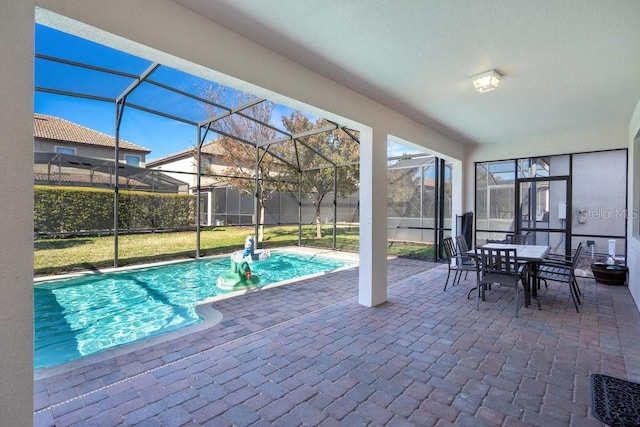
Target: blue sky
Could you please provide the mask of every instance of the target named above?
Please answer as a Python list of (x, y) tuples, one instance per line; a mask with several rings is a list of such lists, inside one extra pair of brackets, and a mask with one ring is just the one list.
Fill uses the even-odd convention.
[[(38, 24), (35, 29), (36, 53), (132, 74), (139, 75), (150, 66), (152, 62)], [(146, 157), (148, 161), (192, 147), (197, 143), (197, 127), (132, 108), (125, 108), (120, 133), (122, 139), (151, 149), (151, 154)], [(94, 70), (86, 70), (41, 59), (35, 59), (35, 86), (82, 93), (113, 99), (119, 95), (133, 82), (132, 78), (117, 76)], [(35, 112), (56, 116), (110, 135), (115, 135), (115, 107), (114, 103), (46, 93), (36, 91), (34, 98)], [(152, 85), (147, 85), (138, 89), (128, 98), (128, 102), (141, 105), (197, 122), (207, 117), (198, 102)], [(194, 95), (201, 95), (203, 86), (218, 84), (163, 66), (151, 75), (152, 79)], [(294, 111), (286, 106), (278, 105), (272, 116), (272, 124), (282, 128), (280, 118)], [(389, 157), (416, 151), (393, 143), (389, 148)], [(233, 106), (235, 89), (225, 88), (226, 106)]]

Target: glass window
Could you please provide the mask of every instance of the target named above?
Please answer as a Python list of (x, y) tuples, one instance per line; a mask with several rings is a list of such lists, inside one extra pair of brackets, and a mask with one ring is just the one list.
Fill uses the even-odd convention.
[(518, 162), (518, 178), (525, 178), (546, 177), (550, 176), (549, 157), (539, 157), (541, 158), (521, 159)]
[(497, 162), (486, 163), (487, 167), (488, 175), (487, 177), (489, 186), (496, 185), (507, 184), (511, 184), (515, 183), (515, 161), (501, 161)]
[(490, 189), (489, 198), (490, 218), (497, 219), (513, 219), (514, 215), (515, 188), (511, 187), (494, 187)]
[(514, 205), (516, 168), (517, 162), (513, 160), (506, 161), (488, 162), (476, 164), (476, 187), (475, 196), (476, 230), (481, 231), (501, 231), (508, 230), (512, 225), (514, 214)]
[(536, 189), (537, 193), (536, 198), (536, 221), (548, 221), (548, 215), (550, 207), (550, 202), (549, 183), (544, 181), (538, 183)]
[(73, 155), (76, 155), (76, 149), (74, 148), (69, 147), (55, 146), (55, 152), (57, 153)]
[(140, 156), (134, 155), (125, 155), (125, 160), (126, 164), (134, 166), (139, 166), (140, 162)]
[(204, 174), (209, 173), (211, 172), (210, 167), (211, 169), (211, 158), (209, 157), (202, 157), (201, 159), (200, 168), (200, 172)]

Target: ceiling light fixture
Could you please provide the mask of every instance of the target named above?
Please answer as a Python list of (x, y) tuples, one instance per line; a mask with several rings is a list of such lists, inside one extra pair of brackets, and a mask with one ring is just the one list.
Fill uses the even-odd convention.
[(502, 76), (494, 70), (491, 70), (475, 76), (472, 79), (474, 87), (478, 92), (482, 93), (490, 91), (496, 89), (499, 83)]

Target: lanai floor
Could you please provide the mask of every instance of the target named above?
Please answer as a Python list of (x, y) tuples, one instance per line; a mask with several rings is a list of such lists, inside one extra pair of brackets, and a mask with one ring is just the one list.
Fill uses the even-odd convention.
[(519, 319), (513, 317), (513, 290), (494, 288), (478, 311), (466, 295), (476, 279), (471, 277), (443, 292), (446, 266), (399, 258), (388, 261), (388, 302), (372, 309), (357, 304), (358, 269), (344, 271), (213, 303), (213, 307), (223, 315), (221, 323), (143, 348), (133, 346), (95, 363), (49, 374), (36, 373), (34, 426), (238, 426), (359, 425), (580, 426), (603, 425), (591, 415), (590, 375), (596, 372), (640, 382), (640, 316), (627, 287), (599, 285), (592, 279), (580, 279), (584, 300), (580, 314), (575, 311), (568, 291), (551, 282), (541, 293), (542, 310), (521, 307)]

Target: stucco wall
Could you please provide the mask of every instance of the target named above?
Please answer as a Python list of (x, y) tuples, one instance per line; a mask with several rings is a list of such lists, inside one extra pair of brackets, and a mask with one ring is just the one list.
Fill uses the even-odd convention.
[[(610, 151), (579, 154), (573, 155), (572, 196), (573, 207), (572, 218), (572, 234), (606, 236), (601, 238), (588, 238), (595, 241), (594, 252), (604, 254), (608, 253), (608, 239), (613, 238), (617, 240), (616, 249), (616, 255), (623, 256), (625, 252), (624, 242), (626, 211), (627, 152), (623, 149)], [(586, 238), (574, 239), (573, 245), (577, 245), (577, 239), (586, 243)], [(582, 214), (577, 213), (580, 208), (584, 210)]]
[[(161, 166), (152, 167), (151, 169), (161, 170), (167, 175), (184, 182), (190, 185), (190, 187), (197, 187), (197, 178), (194, 174), (197, 168), (195, 159), (190, 157), (188, 158), (183, 158), (162, 164)], [(168, 171), (185, 172), (189, 174), (170, 172)], [(206, 185), (203, 178), (202, 185)]]
[[(79, 156), (96, 158), (99, 159), (112, 160), (114, 156), (114, 147), (105, 147), (59, 142), (54, 142), (46, 140), (36, 139), (34, 142), (34, 152), (45, 152), (50, 153), (55, 152), (55, 147), (62, 147), (75, 148), (75, 155)], [(144, 167), (145, 161), (145, 153), (139, 152), (135, 152), (120, 148), (119, 155), (120, 162), (125, 162), (125, 156), (129, 154), (137, 156), (140, 158), (140, 167)]]
[(2, 304), (0, 311), (0, 426), (26, 426), (31, 424), (33, 419), (33, 358), (32, 339), (33, 311), (33, 214), (33, 63), (34, 23), (33, 4), (28, 1), (4, 1), (0, 6), (0, 51), (3, 58), (0, 62), (0, 92), (2, 99), (0, 106), (0, 124), (3, 153), (0, 157), (0, 213), (0, 233), (3, 243), (0, 247), (0, 300)]
[(640, 270), (640, 245), (639, 226), (640, 218), (637, 217), (640, 210), (640, 184), (640, 101), (639, 101), (632, 116), (629, 126), (629, 132), (628, 136), (629, 146), (629, 179), (628, 204), (632, 214), (628, 226), (627, 253), (627, 264), (630, 272), (628, 286), (639, 310), (640, 310), (640, 275), (637, 274)]

